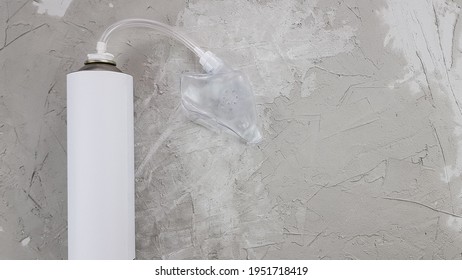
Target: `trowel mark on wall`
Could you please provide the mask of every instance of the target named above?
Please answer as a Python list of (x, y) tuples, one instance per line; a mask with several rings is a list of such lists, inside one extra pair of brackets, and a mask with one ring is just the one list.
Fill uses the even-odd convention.
[(36, 0), (32, 2), (34, 6), (37, 6), (37, 11), (40, 15), (45, 13), (51, 16), (63, 17), (72, 1), (73, 0)]
[[(449, 116), (453, 118), (454, 129), (448, 129), (449, 122), (441, 117), (442, 111), (434, 112), (430, 117), (435, 138), (438, 144), (441, 155), (441, 163), (440, 179), (446, 184), (451, 203), (451, 212), (460, 213), (462, 206), (460, 178), (462, 165), (462, 114), (459, 94), (454, 90), (462, 85), (459, 73), (462, 65), (459, 55), (456, 55), (455, 49), (460, 49), (461, 43), (456, 39), (461, 38), (457, 31), (460, 8), (456, 3), (442, 0), (436, 0), (430, 1), (431, 5), (420, 5), (418, 0), (404, 2), (392, 0), (387, 2), (388, 7), (380, 12), (384, 22), (388, 24), (390, 28), (384, 43), (391, 46), (393, 50), (402, 53), (407, 61), (409, 72), (401, 81), (412, 81), (417, 83), (422, 91), (427, 91), (430, 96), (429, 100), (435, 108), (447, 107), (453, 109)], [(456, 217), (447, 217), (446, 226), (458, 234), (462, 226), (461, 219)]]
[(31, 239), (29, 236), (25, 238), (20, 241), (22, 246), (26, 246), (30, 243)]

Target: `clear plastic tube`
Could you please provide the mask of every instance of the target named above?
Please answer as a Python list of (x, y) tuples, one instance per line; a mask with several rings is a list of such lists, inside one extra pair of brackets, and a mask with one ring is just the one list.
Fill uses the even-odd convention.
[(110, 36), (114, 31), (129, 28), (135, 27), (150, 28), (155, 30), (163, 34), (174, 38), (185, 45), (187, 47), (199, 57), (202, 57), (205, 53), (199, 46), (186, 36), (172, 27), (157, 21), (144, 19), (126, 19), (115, 23), (108, 27), (104, 32), (101, 37), (99, 41), (107, 45)]
[(111, 34), (117, 30), (137, 27), (153, 29), (163, 34), (171, 37), (182, 43), (198, 56), (199, 62), (207, 74), (183, 76), (181, 83), (182, 101), (184, 108), (188, 111), (188, 115), (191, 119), (200, 123), (227, 129), (233, 132), (249, 143), (258, 143), (261, 139), (261, 135), (257, 126), (257, 119), (253, 94), (250, 84), (244, 74), (229, 67), (218, 57), (210, 51), (204, 51), (189, 38), (171, 26), (153, 20), (141, 19), (125, 19), (111, 25), (105, 30), (97, 44), (95, 54), (88, 54), (88, 61), (113, 61), (114, 56), (107, 52), (107, 44)]

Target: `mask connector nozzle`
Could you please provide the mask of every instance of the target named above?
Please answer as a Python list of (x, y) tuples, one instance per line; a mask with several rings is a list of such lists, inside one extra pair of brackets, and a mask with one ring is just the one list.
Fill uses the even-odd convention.
[(224, 65), (223, 61), (219, 58), (213, 53), (209, 51), (207, 51), (200, 56), (199, 61), (205, 71), (210, 74), (219, 72), (221, 71)]

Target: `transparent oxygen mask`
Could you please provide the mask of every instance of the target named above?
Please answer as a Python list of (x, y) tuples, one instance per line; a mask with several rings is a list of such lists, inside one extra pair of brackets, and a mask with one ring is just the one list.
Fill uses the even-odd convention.
[(182, 104), (188, 117), (195, 122), (217, 131), (223, 130), (234, 133), (248, 143), (258, 143), (262, 138), (257, 125), (257, 120), (253, 93), (249, 82), (246, 77), (242, 72), (229, 69), (225, 69), (215, 74), (186, 74), (181, 77), (181, 94)]
[(258, 143), (262, 138), (257, 125), (256, 111), (254, 97), (250, 84), (243, 72), (233, 70), (225, 65), (222, 60), (209, 51), (204, 51), (188, 37), (171, 26), (156, 21), (145, 19), (126, 19), (115, 23), (107, 28), (102, 35), (96, 46), (96, 53), (88, 55), (88, 59), (94, 61), (112, 61), (114, 56), (106, 51), (109, 38), (114, 31), (126, 28), (136, 27), (153, 29), (177, 40), (182, 43), (198, 56), (199, 62), (207, 74), (186, 74), (181, 77), (181, 97), (183, 106), (188, 117), (192, 120), (214, 130), (223, 130), (232, 132), (248, 143)]

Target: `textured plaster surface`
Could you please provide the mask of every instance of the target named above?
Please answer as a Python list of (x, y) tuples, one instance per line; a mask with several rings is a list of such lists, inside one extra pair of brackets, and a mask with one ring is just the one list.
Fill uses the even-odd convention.
[(122, 70), (135, 78), (136, 240), (137, 259), (459, 259), (462, 255), (462, 46), (461, 1), (423, 0), (400, 1), (396, 0), (360, 1), (351, 0), (223, 1), (121, 1), (24, 1), (0, 1), (0, 258), (41, 259), (62, 259), (67, 257), (66, 196), (66, 110), (65, 74), (80, 68), (86, 53), (90, 52), (104, 28), (117, 20), (132, 17), (150, 18), (180, 27), (203, 47), (211, 50), (248, 75), (254, 88), (264, 141), (256, 146), (246, 146), (226, 134), (217, 134), (186, 120), (182, 115), (179, 96), (180, 73), (201, 71), (195, 57), (184, 47), (171, 40), (146, 30), (120, 32), (112, 38), (109, 46)]

